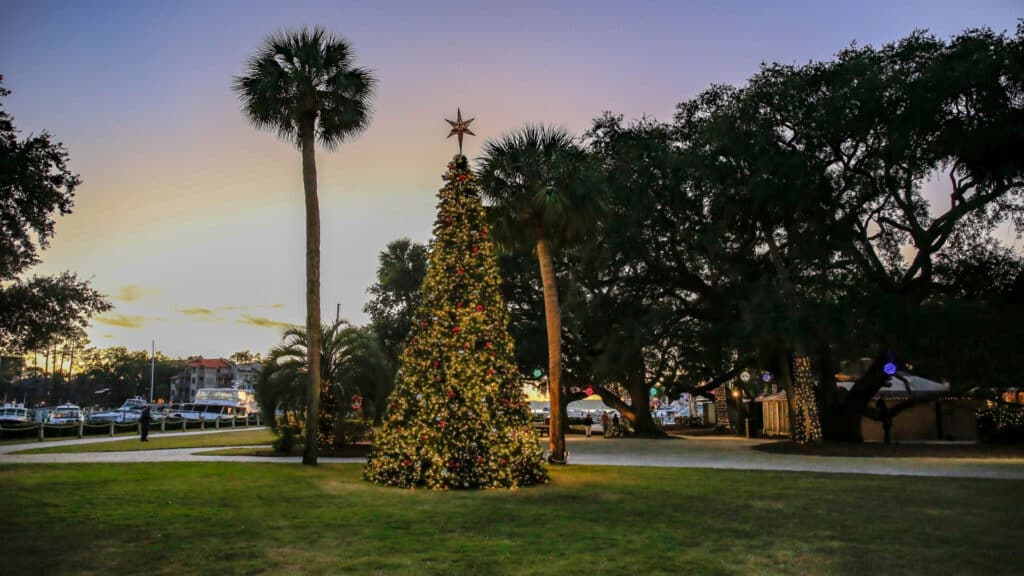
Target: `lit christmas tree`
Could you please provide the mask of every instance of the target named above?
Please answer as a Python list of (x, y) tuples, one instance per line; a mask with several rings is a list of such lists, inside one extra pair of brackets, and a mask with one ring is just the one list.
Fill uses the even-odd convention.
[[(422, 303), (416, 313), (382, 429), (377, 436), (364, 475), (373, 482), (404, 487), (424, 486), (435, 489), (521, 486), (547, 482), (547, 474), (513, 358), (513, 341), (507, 330), (508, 316), (500, 291), (501, 284), (494, 248), (486, 226), (483, 208), (460, 143), (460, 152), (449, 165), (439, 203), (427, 273), (422, 288)], [(466, 131), (460, 115), (458, 125)]]

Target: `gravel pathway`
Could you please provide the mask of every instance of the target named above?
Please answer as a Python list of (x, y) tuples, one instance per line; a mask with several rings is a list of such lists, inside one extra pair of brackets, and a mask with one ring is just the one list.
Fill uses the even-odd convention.
[[(767, 441), (727, 437), (687, 437), (671, 440), (582, 438), (569, 436), (570, 464), (763, 470), (915, 476), (1009, 479), (1024, 480), (1024, 458), (985, 459), (961, 458), (909, 458), (829, 457), (769, 453), (751, 449), (756, 445)], [(52, 454), (15, 454), (20, 450), (59, 445), (116, 441), (122, 438), (96, 438), (0, 446), (0, 465), (28, 463), (113, 463), (221, 461), (296, 464), (302, 462), (300, 457), (278, 458), (235, 456), (207, 456), (202, 454), (216, 448), (189, 448), (140, 451)], [(364, 458), (323, 458), (318, 459), (323, 463), (362, 463)], [(215, 431), (179, 433), (185, 435), (231, 432), (221, 430)]]

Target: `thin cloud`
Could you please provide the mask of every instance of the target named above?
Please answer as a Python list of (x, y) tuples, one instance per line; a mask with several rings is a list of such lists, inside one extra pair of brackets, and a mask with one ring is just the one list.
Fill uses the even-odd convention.
[(125, 302), (135, 302), (141, 300), (146, 296), (159, 293), (162, 290), (155, 288), (147, 288), (140, 285), (132, 284), (124, 286), (120, 289), (115, 299)]
[(180, 310), (179, 311), (185, 315), (194, 316), (209, 317), (215, 313), (212, 309), (200, 307), (193, 307)]
[(145, 319), (143, 316), (128, 315), (122, 314), (113, 314), (115, 315), (95, 317), (96, 321), (103, 324), (125, 328), (135, 329), (140, 328), (143, 326)]
[(279, 329), (277, 330), (288, 328), (292, 326), (292, 324), (273, 320), (268, 318), (249, 315), (245, 314), (237, 322), (241, 324), (251, 325), (259, 327)]
[(269, 306), (269, 308), (274, 309), (281, 309), (285, 307), (285, 304), (281, 303), (277, 303)]

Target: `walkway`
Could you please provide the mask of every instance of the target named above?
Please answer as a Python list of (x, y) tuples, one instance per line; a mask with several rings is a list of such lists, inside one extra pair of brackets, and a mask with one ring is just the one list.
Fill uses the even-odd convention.
[[(792, 471), (889, 475), (1006, 479), (1024, 480), (1024, 458), (1004, 459), (932, 458), (869, 458), (809, 456), (794, 454), (776, 454), (753, 450), (753, 446), (766, 441), (727, 437), (689, 437), (673, 440), (662, 440), (585, 438), (569, 436), (570, 464)], [(215, 448), (195, 448), (118, 452), (19, 455), (12, 453), (21, 450), (58, 445), (124, 440), (120, 437), (46, 442), (0, 446), (0, 465), (27, 463), (111, 463), (220, 461), (299, 464), (300, 457), (278, 458), (235, 456), (203, 456)], [(364, 458), (324, 458), (318, 459), (322, 463), (362, 463)], [(190, 434), (231, 433), (224, 430), (181, 433)]]

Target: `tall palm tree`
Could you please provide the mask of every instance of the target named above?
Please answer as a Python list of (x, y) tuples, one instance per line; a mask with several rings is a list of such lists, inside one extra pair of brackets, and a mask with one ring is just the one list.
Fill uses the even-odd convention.
[(549, 362), (548, 367), (550, 411), (549, 462), (565, 464), (565, 445), (560, 398), (561, 390), (561, 320), (553, 261), (553, 251), (579, 241), (586, 236), (597, 210), (596, 196), (589, 191), (588, 180), (592, 173), (587, 153), (563, 129), (536, 125), (528, 125), (521, 129), (485, 143), (478, 170), (480, 189), (490, 205), (489, 212), (495, 228), (494, 237), (501, 244), (511, 248), (528, 249), (535, 248), (540, 268), (544, 297)]
[[(256, 128), (276, 131), (281, 138), (292, 141), (301, 150), (306, 213), (306, 261), (307, 307), (306, 328), (313, 340), (308, 348), (309, 355), (307, 429), (316, 438), (320, 385), (320, 347), (316, 341), (320, 334), (320, 227), (315, 156), (315, 141), (330, 150), (365, 130), (371, 119), (371, 104), (376, 80), (371, 70), (354, 66), (354, 53), (346, 40), (317, 27), (271, 35), (247, 63), (247, 73), (234, 79), (234, 89), (242, 102), (243, 113)], [(303, 464), (317, 464), (316, 442), (306, 442)]]

